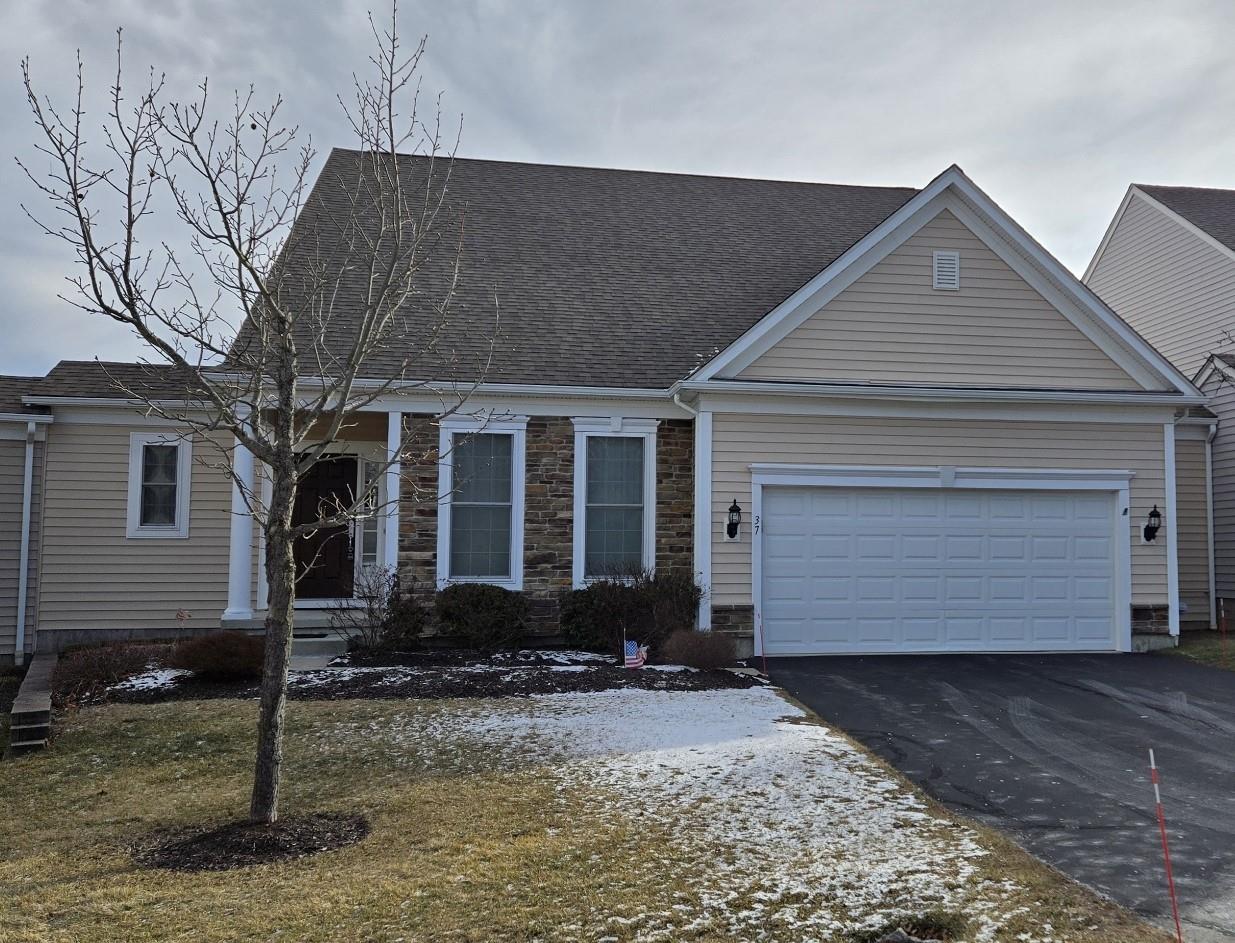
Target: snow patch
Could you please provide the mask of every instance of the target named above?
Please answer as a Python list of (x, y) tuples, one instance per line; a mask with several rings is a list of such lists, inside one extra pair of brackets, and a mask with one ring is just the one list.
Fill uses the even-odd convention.
[(181, 679), (192, 674), (191, 670), (170, 668), (152, 668), (109, 687), (108, 691), (146, 691), (172, 687)]

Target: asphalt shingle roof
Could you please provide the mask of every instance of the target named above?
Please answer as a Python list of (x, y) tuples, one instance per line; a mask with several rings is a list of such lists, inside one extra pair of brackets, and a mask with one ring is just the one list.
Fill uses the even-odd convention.
[(0, 413), (12, 413), (35, 412), (32, 408), (24, 406), (22, 402), (22, 397), (33, 393), (41, 382), (43, 378), (22, 376), (0, 376)]
[(1141, 190), (1199, 228), (1230, 249), (1235, 250), (1235, 190), (1208, 188), (1141, 185), (1136, 186)]
[(128, 399), (131, 394), (152, 399), (171, 400), (183, 399), (196, 385), (177, 368), (167, 365), (90, 361), (60, 361), (45, 377), (37, 381), (38, 388), (24, 391), (28, 395)]
[[(398, 349), (372, 361), (365, 374), (384, 377), (406, 349), (423, 349), (410, 375), (423, 379), (473, 379), (493, 349), (487, 382), (664, 389), (732, 342), (912, 197), (915, 189), (820, 184), (458, 159), (451, 172), (437, 250), (418, 281), (416, 297), (404, 308)], [(334, 150), (329, 156), (281, 260), (289, 274), (307, 274), (321, 258), (341, 258), (344, 250), (330, 218), (347, 215), (347, 198), (371, 157), (354, 150)], [(356, 303), (366, 286), (359, 271), (347, 284), (326, 331), (329, 351), (346, 350)], [(461, 280), (446, 329), (430, 344), (431, 305), (443, 298), (463, 216)], [(413, 193), (424, 185), (427, 159), (405, 155), (399, 171)], [(312, 350), (312, 331), (302, 326), (296, 341), (301, 352)]]

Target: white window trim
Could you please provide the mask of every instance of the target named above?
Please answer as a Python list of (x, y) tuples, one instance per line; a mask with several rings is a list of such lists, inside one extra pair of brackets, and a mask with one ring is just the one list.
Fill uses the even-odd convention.
[(659, 420), (614, 417), (608, 419), (586, 418), (574, 418), (574, 451), (575, 457), (573, 513), (574, 522), (572, 580), (575, 588), (583, 588), (592, 580), (585, 575), (587, 448), (587, 437), (616, 437), (639, 438), (644, 440), (644, 489), (642, 565), (648, 572), (655, 569), (656, 475), (656, 436)]
[(763, 537), (762, 514), (765, 487), (777, 486), (1025, 490), (1051, 491), (1055, 490), (1108, 492), (1113, 496), (1115, 512), (1113, 526), (1116, 611), (1114, 633), (1116, 651), (1132, 651), (1131, 609), (1132, 605), (1131, 536), (1129, 517), (1131, 480), (1136, 476), (1131, 470), (1029, 469), (995, 467), (920, 466), (842, 466), (779, 464), (752, 464), (751, 590), (754, 615), (754, 655), (763, 655), (762, 623)]
[[(161, 432), (134, 432), (130, 434), (126, 536), (131, 539), (186, 539), (189, 535), (190, 497), (192, 462), (192, 443), (183, 433), (165, 431)], [(142, 471), (144, 448), (148, 444), (177, 446), (176, 519), (174, 525), (144, 525), (140, 524)]]
[[(477, 583), (493, 585), (519, 592), (523, 587), (526, 468), (526, 416), (495, 416), (491, 417), (452, 417), (442, 420), (439, 425), (438, 500), (436, 583), (439, 589), (454, 583)], [(453, 435), (471, 433), (512, 435), (511, 554), (511, 572), (508, 580), (477, 577), (456, 577), (449, 574), (451, 521), (453, 485), (453, 467), (450, 461)]]

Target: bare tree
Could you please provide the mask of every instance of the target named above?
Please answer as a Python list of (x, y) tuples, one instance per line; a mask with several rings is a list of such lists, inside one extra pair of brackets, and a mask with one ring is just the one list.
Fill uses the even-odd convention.
[[(408, 55), (400, 44), (394, 7), (388, 28), (373, 27), (375, 79), (354, 79), (353, 96), (340, 104), (358, 140), (356, 177), (331, 182), (331, 200), (317, 199), (307, 186), (315, 151), (279, 122), (281, 98), (264, 110), (255, 106), (253, 89), (237, 94), (219, 117), (210, 112), (206, 81), (188, 102), (166, 101), (165, 82), (155, 72), (135, 100), (125, 99), (119, 33), (116, 76), (100, 140), (88, 143), (84, 127), (84, 75), (79, 55), (76, 98), (67, 111), (36, 92), (28, 59), (21, 64), (25, 89), (51, 170), (40, 176), (18, 161), (55, 212), (30, 214), (43, 231), (71, 245), (78, 264), (67, 299), (88, 315), (109, 318), (131, 329), (150, 348), (151, 361), (175, 368), (186, 386), (184, 401), (174, 404), (135, 383), (121, 388), (148, 413), (179, 423), (190, 434), (216, 438), (229, 435), (263, 464), (270, 494), (264, 499), (225, 462), (264, 534), (269, 597), (251, 820), (270, 823), (277, 819), (287, 683), (297, 576), (294, 547), (297, 537), (381, 512), (372, 490), (318, 508), (316, 521), (295, 520), (297, 485), (377, 398), (423, 387), (423, 359), (445, 328), (458, 278), (463, 221), (445, 198), (458, 136), (443, 142), (439, 106), (429, 121), (419, 117), (417, 70), (426, 45), (423, 38)], [(486, 369), (480, 356), (469, 379), (443, 394), (442, 414), (458, 409)], [(438, 297), (415, 297), (430, 265)], [(156, 222), (175, 221), (176, 238), (157, 238)], [(400, 154), (419, 154), (415, 172)]]

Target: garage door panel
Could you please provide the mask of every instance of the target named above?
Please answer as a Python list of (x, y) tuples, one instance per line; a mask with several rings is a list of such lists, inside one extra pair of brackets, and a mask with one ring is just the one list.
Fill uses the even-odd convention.
[(1115, 648), (1115, 501), (1110, 493), (895, 490), (897, 489), (766, 488), (763, 500), (763, 559), (762, 632), (764, 649), (775, 654), (835, 652), (1090, 650)]

